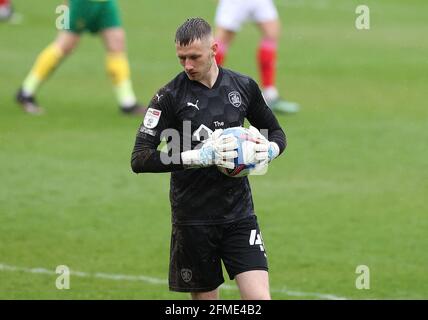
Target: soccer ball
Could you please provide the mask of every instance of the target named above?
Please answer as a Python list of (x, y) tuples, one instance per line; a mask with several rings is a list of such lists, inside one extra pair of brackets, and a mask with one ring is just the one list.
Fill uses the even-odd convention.
[(235, 163), (235, 167), (232, 169), (221, 167), (217, 167), (221, 172), (226, 175), (234, 178), (243, 177), (249, 175), (251, 171), (255, 169), (256, 165), (254, 147), (257, 143), (257, 140), (253, 136), (251, 132), (247, 129), (242, 127), (234, 127), (226, 129), (222, 132), (222, 135), (226, 135), (230, 134), (236, 137), (238, 142), (238, 148), (234, 150), (238, 151), (238, 157), (234, 159)]

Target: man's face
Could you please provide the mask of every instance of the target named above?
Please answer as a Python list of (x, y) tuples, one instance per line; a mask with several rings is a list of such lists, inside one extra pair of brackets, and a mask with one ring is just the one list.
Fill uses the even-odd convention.
[(213, 39), (198, 39), (186, 46), (182, 46), (176, 43), (176, 50), (177, 56), (186, 73), (190, 80), (201, 81), (205, 79), (209, 73), (214, 62), (215, 48), (216, 45), (211, 40)]

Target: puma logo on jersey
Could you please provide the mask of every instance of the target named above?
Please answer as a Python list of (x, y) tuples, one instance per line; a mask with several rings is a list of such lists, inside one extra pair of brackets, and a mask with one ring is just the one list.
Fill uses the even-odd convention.
[(163, 95), (160, 95), (160, 97), (157, 93), (156, 96), (158, 100), (159, 103), (160, 99)]
[(196, 108), (198, 110), (200, 110), (198, 106), (198, 104), (199, 100), (197, 100), (195, 104), (191, 103), (192, 102), (187, 102), (187, 106), (192, 106)]

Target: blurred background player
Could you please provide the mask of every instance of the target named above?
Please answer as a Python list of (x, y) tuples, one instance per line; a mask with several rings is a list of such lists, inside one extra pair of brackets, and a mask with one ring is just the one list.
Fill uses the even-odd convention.
[(293, 113), (299, 111), (299, 106), (297, 103), (285, 101), (280, 98), (275, 82), (276, 65), (277, 55), (277, 48), (280, 32), (280, 23), (277, 10), (272, 0), (219, 0), (215, 20), (216, 26), (215, 37), (219, 47), (216, 57), (217, 65), (223, 65), (229, 46), (243, 23), (250, 20), (256, 23), (261, 33), (262, 37), (258, 49), (257, 57), (263, 94), (269, 107), (274, 111), (286, 113)]
[(35, 93), (40, 86), (63, 60), (68, 55), (69, 55), (78, 44), (82, 33), (86, 31), (100, 35), (104, 43), (107, 52), (106, 61), (106, 69), (111, 78), (119, 105), (121, 111), (126, 114), (143, 114), (146, 109), (138, 104), (132, 85), (130, 74), (129, 62), (126, 54), (125, 41), (125, 32), (121, 25), (118, 5), (116, 0), (68, 0), (70, 15), (70, 30), (60, 30), (55, 41), (43, 50), (39, 55), (17, 94), (16, 99), (22, 106), (26, 112), (34, 114), (42, 113), (42, 108), (39, 107), (35, 100)]
[(4, 21), (10, 19), (13, 13), (13, 10), (10, 0), (0, 0), (0, 21)]

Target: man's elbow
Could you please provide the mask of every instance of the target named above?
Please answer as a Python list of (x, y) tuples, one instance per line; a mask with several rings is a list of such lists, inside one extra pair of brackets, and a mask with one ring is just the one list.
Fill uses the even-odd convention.
[(148, 148), (141, 148), (140, 150), (136, 150), (132, 153), (131, 160), (131, 166), (133, 173), (155, 172), (154, 170), (153, 172), (153, 165), (156, 160), (153, 157), (156, 151), (156, 150)]
[(284, 133), (284, 138), (283, 142), (284, 140), (283, 147), (280, 153), (283, 153), (287, 147), (287, 137)]
[(145, 172), (144, 167), (145, 167), (144, 162), (145, 161), (142, 161), (141, 157), (137, 155), (133, 155), (131, 161), (131, 168), (133, 172), (138, 174), (139, 173)]
[(132, 160), (131, 163), (131, 168), (134, 173), (140, 173), (141, 171), (140, 172), (139, 167), (136, 162), (137, 161)]

